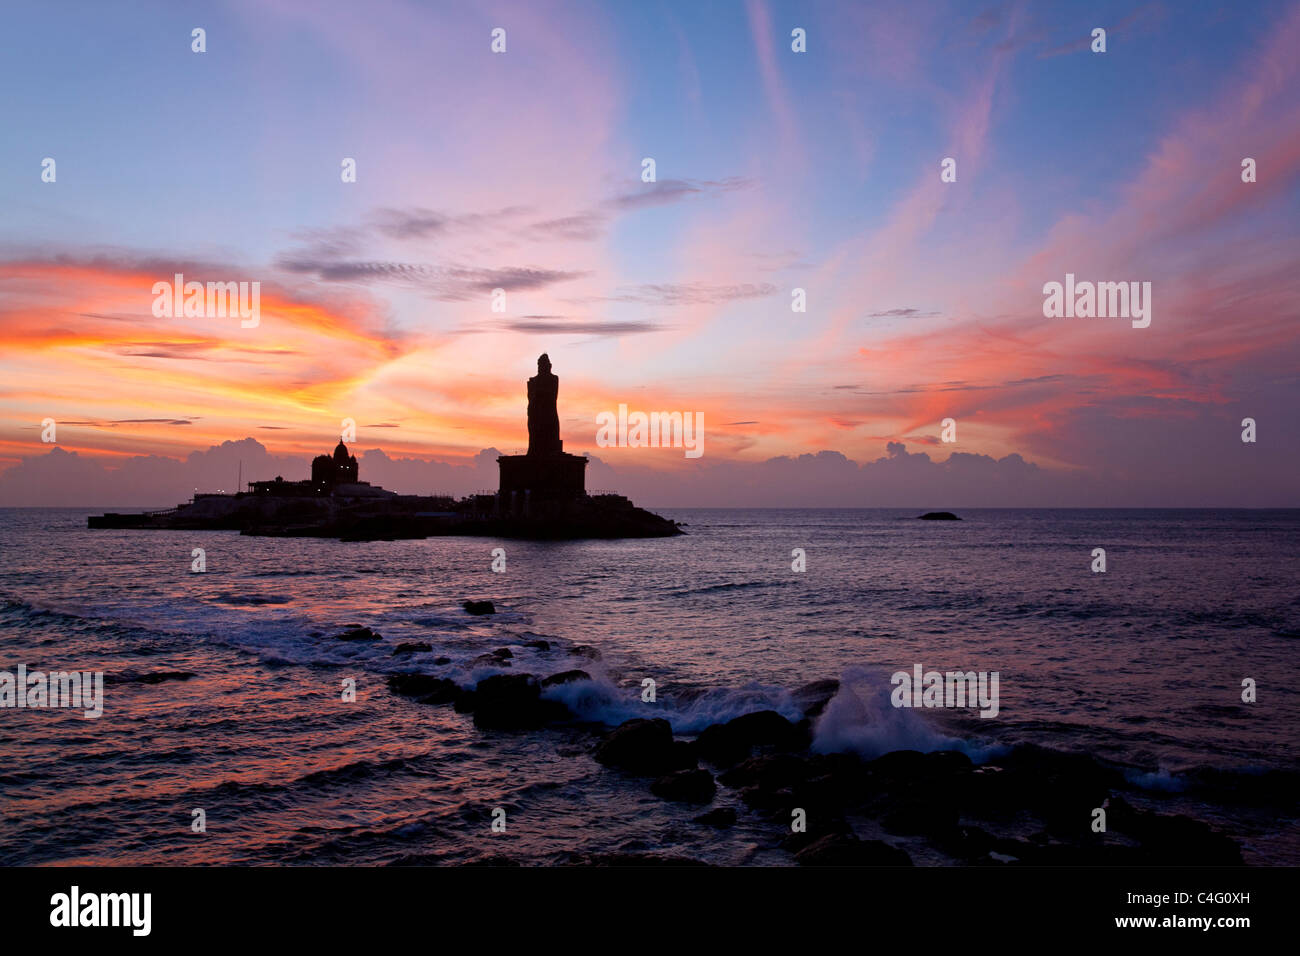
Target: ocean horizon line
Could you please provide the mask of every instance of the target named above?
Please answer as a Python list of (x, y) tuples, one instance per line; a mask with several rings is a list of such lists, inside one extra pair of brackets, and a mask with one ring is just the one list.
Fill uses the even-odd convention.
[[(942, 509), (972, 512), (1005, 511), (1009, 512), (1058, 511), (1137, 511), (1144, 512), (1159, 511), (1182, 512), (1211, 511), (1260, 512), (1283, 511), (1300, 511), (1299, 505), (1262, 505), (1252, 506), (1230, 505), (1114, 505), (972, 506), (950, 505)], [(678, 505), (647, 502), (647, 507), (680, 511), (810, 511), (831, 512), (854, 511), (935, 511), (932, 505), (853, 505), (833, 506), (771, 505), (725, 506), (721, 505)], [(132, 505), (110, 504), (46, 505), (0, 505), (0, 511), (74, 511), (122, 508), (131, 511), (169, 510), (177, 505)]]

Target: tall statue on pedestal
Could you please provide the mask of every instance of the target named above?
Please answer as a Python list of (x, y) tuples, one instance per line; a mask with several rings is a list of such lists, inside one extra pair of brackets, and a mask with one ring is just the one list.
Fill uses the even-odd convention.
[(538, 373), (527, 381), (528, 404), (527, 409), (527, 423), (529, 439), (528, 456), (559, 454), (562, 450), (557, 407), (558, 391), (558, 377), (552, 373), (548, 355), (544, 353), (538, 359)]
[(585, 469), (588, 461), (585, 457), (564, 453), (561, 439), (557, 406), (559, 379), (552, 372), (549, 357), (543, 353), (537, 361), (537, 374), (527, 380), (527, 424), (529, 443), (526, 455), (502, 456), (498, 457), (500, 480), (498, 495), (502, 512), (537, 514), (558, 504), (585, 498)]

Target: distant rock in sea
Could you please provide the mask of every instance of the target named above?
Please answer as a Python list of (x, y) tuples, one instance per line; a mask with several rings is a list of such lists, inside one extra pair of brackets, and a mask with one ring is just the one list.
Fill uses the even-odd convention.
[(693, 822), (721, 829), (729, 828), (735, 824), (737, 819), (736, 811), (728, 806), (714, 809), (694, 818)]
[(426, 642), (410, 642), (399, 644), (392, 653), (393, 656), (406, 653), (428, 652), (432, 650), (432, 646)]
[(344, 625), (349, 629), (335, 636), (336, 640), (351, 642), (376, 642), (382, 639), (378, 633), (367, 627), (356, 625)]
[(919, 516), (919, 520), (963, 520), (950, 512), (929, 512), (923, 515)]
[(712, 775), (705, 769), (685, 769), (672, 772), (657, 779), (651, 786), (651, 792), (660, 797), (667, 800), (690, 803), (706, 804), (712, 801), (717, 789)]
[(186, 681), (196, 676), (194, 672), (184, 671), (163, 671), (143, 673), (129, 672), (119, 674), (109, 674), (103, 680), (108, 684), (124, 684), (128, 683), (157, 684), (167, 681)]

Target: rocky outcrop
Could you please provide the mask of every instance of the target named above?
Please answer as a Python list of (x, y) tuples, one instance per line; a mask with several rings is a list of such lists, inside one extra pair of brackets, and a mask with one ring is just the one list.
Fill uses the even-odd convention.
[(661, 777), (651, 785), (651, 792), (664, 799), (673, 801), (704, 804), (712, 800), (717, 790), (713, 777), (707, 770), (700, 769), (680, 770)]
[[(978, 767), (961, 751), (893, 751), (868, 762), (845, 753), (819, 754), (809, 752), (807, 719), (795, 724), (771, 710), (752, 713), (704, 729), (692, 743), (676, 739), (667, 719), (634, 718), (601, 735), (592, 754), (599, 763), (627, 774), (650, 778), (649, 791), (664, 800), (703, 805), (717, 798), (720, 784), (770, 827), (770, 845), (792, 853), (800, 865), (878, 866), (909, 865), (912, 857), (903, 847), (859, 838), (849, 821), (871, 820), (872, 831), (890, 833), (892, 840), (968, 865), (1092, 866), (1097, 865), (1239, 865), (1242, 851), (1233, 839), (1200, 820), (1133, 807), (1120, 792), (1133, 792), (1120, 772), (1089, 756), (1022, 744)], [(393, 674), (387, 679), (392, 690), (422, 703), (452, 703), (483, 729), (513, 731), (574, 719), (563, 702), (543, 696), (543, 690), (592, 679), (587, 671), (572, 669), (539, 680), (531, 674), (496, 674), (467, 690), (448, 679), (417, 673)], [(589, 865), (680, 865), (671, 858), (637, 852), (580, 858)], [(794, 699), (807, 710), (823, 707), (838, 688), (833, 680), (800, 687)], [(736, 825), (736, 810), (721, 806), (693, 818), (698, 825), (723, 828)], [(1094, 834), (1090, 826), (1095, 807), (1107, 809), (1107, 832)], [(717, 777), (698, 765), (701, 759), (722, 769)], [(804, 822), (801, 832), (791, 832), (792, 818)], [(1159, 802), (1159, 795), (1142, 794), (1144, 800)]]
[(404, 654), (424, 652), (428, 652), (432, 650), (432, 646), (426, 642), (410, 642), (398, 644), (392, 653), (392, 657)]
[(694, 818), (692, 822), (720, 829), (728, 828), (735, 825), (737, 818), (736, 811), (728, 806), (711, 810)]
[(471, 666), (477, 667), (486, 666), (509, 667), (514, 655), (508, 648), (499, 648), (491, 652), (478, 656), (471, 661)]
[(344, 625), (348, 629), (334, 636), (336, 640), (348, 642), (376, 642), (382, 640), (381, 635), (367, 627), (356, 625)]
[(400, 673), (389, 675), (387, 682), (390, 690), (398, 694), (415, 699), (418, 703), (429, 704), (456, 703), (465, 693), (453, 680), (416, 673)]
[(802, 737), (795, 725), (775, 711), (765, 710), (737, 717), (723, 724), (710, 726), (701, 733), (696, 742), (699, 754), (702, 759), (721, 766), (729, 766), (747, 758), (755, 747), (762, 746), (791, 749), (799, 749), (807, 744), (806, 738)]
[(585, 671), (578, 669), (573, 669), (548, 676), (541, 681), (541, 685), (543, 689), (554, 686), (561, 685), (578, 681), (587, 681), (591, 680), (591, 675)]
[(808, 683), (796, 689), (791, 695), (795, 703), (799, 706), (806, 717), (812, 718), (820, 715), (826, 706), (839, 690), (840, 681), (832, 679), (826, 679)]
[(479, 681), (471, 695), (467, 695), (457, 702), (457, 710), (473, 710), (475, 726), (483, 729), (512, 730), (535, 728), (551, 722), (564, 720), (571, 716), (563, 703), (540, 697), (540, 685), (535, 677), (529, 674), (501, 674)]
[(625, 722), (605, 735), (595, 749), (594, 756), (598, 762), (635, 774), (661, 776), (675, 770), (695, 768), (696, 759), (689, 745), (674, 740), (670, 724), (662, 718), (635, 718)]

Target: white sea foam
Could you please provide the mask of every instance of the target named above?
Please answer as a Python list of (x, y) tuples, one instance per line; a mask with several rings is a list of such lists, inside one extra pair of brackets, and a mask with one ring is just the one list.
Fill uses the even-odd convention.
[(690, 734), (746, 714), (764, 710), (774, 710), (793, 721), (801, 720), (802, 714), (786, 689), (753, 684), (738, 688), (711, 688), (684, 699), (675, 698), (672, 691), (661, 692), (654, 703), (642, 701), (640, 686), (619, 686), (597, 671), (589, 681), (576, 681), (547, 688), (543, 696), (562, 701), (582, 719), (614, 726), (633, 718), (662, 718), (668, 720), (676, 734)]
[(851, 668), (841, 677), (839, 689), (815, 723), (812, 750), (820, 753), (843, 752), (854, 753), (865, 759), (872, 759), (893, 751), (910, 749), (925, 752), (944, 750), (959, 750), (978, 763), (987, 759), (998, 749), (942, 734), (933, 728), (921, 712), (893, 707), (890, 701), (891, 686), (887, 675), (877, 675)]
[(1147, 790), (1169, 792), (1182, 792), (1188, 788), (1188, 782), (1180, 776), (1164, 768), (1160, 769), (1154, 772), (1145, 772), (1133, 769), (1125, 770), (1124, 775), (1128, 782), (1142, 789)]

